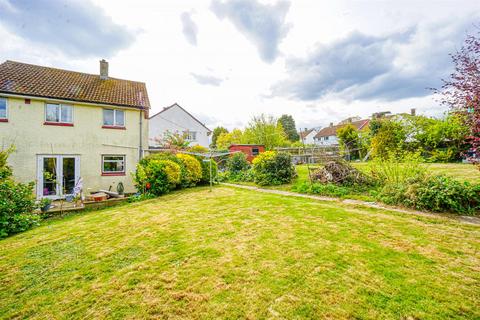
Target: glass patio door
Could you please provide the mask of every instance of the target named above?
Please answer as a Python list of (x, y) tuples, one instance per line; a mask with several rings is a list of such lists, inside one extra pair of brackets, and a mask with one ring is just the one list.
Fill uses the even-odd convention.
[(79, 156), (61, 155), (43, 155), (38, 157), (38, 173), (37, 196), (57, 199), (73, 193), (74, 187), (80, 176), (79, 163)]

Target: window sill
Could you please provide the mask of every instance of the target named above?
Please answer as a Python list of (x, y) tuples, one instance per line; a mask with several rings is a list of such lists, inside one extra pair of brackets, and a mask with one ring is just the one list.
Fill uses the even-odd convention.
[(4, 118), (0, 118), (0, 122), (9, 122), (8, 119)]
[(102, 172), (102, 176), (124, 176), (126, 175), (125, 172)]
[(55, 122), (44, 122), (44, 125), (55, 126), (64, 126), (73, 127), (74, 125), (73, 123), (69, 123)]
[(103, 125), (102, 128), (107, 129), (113, 129), (126, 130), (126, 127), (124, 126), (117, 126)]

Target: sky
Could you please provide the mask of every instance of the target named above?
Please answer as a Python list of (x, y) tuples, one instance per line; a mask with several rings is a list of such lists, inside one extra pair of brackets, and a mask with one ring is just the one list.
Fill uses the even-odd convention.
[(99, 70), (99, 60), (106, 59), (109, 63), (109, 73), (112, 77), (146, 82), (153, 114), (174, 103), (181, 105), (212, 129), (220, 125), (230, 129), (244, 127), (253, 116), (263, 113), (277, 117), (287, 113), (293, 116), (299, 129), (324, 126), (352, 116), (368, 117), (378, 111), (406, 112), (415, 107), (418, 115), (441, 116), (446, 110), (439, 105), (429, 88), (438, 88), (453, 70), (449, 54), (460, 48), (467, 34), (477, 32), (480, 25), (480, 4), (478, 0), (437, 1), (430, 0), (404, 1), (237, 0), (164, 0), (160, 1), (84, 0), (73, 1), (53, 0), (0, 0), (0, 62), (11, 60), (97, 74)]

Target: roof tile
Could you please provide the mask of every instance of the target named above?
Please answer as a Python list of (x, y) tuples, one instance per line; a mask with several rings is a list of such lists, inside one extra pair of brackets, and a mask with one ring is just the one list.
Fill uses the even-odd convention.
[(0, 92), (14, 94), (35, 96), (56, 99), (61, 99), (82, 102), (96, 103), (138, 108), (141, 109), (149, 109), (150, 105), (146, 88), (145, 83), (113, 78), (102, 80), (99, 75), (89, 74), (11, 61), (6, 61), (0, 65)]

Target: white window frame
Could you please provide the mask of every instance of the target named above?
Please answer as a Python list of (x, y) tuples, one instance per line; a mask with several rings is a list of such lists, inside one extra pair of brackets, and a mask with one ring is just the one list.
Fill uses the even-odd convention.
[[(103, 154), (101, 160), (101, 173), (104, 174), (126, 174), (126, 155), (122, 154)], [(104, 168), (105, 161), (105, 157), (123, 157), (123, 160), (108, 160), (108, 162), (123, 162), (123, 171), (105, 171)]]
[(9, 114), (9, 108), (8, 104), (9, 101), (7, 97), (0, 96), (0, 99), (4, 99), (5, 101), (6, 108), (6, 112), (5, 117), (0, 117), (0, 119), (4, 120), (8, 120)]
[[(54, 103), (47, 102), (45, 103), (44, 112), (44, 121), (48, 123), (62, 123), (73, 124), (74, 122), (74, 106), (70, 104)], [(58, 106), (59, 110), (59, 121), (55, 121), (47, 120), (47, 106), (49, 105), (53, 105)], [(71, 122), (68, 122), (62, 121), (62, 106), (70, 107), (72, 116)]]
[[(193, 142), (197, 141), (197, 136), (198, 132), (196, 131), (192, 131), (188, 130), (184, 132), (186, 138), (185, 139), (185, 140)], [(193, 139), (192, 136), (192, 132), (195, 136)]]
[[(103, 108), (102, 116), (103, 118), (102, 120), (103, 126), (110, 127), (126, 127), (126, 115), (125, 110), (120, 109), (108, 108)], [(109, 110), (113, 111), (113, 123), (112, 125), (108, 124), (105, 124), (105, 115), (104, 111), (107, 111), (105, 110)], [(122, 125), (118, 125), (117, 122), (117, 112), (123, 112), (123, 123)]]

